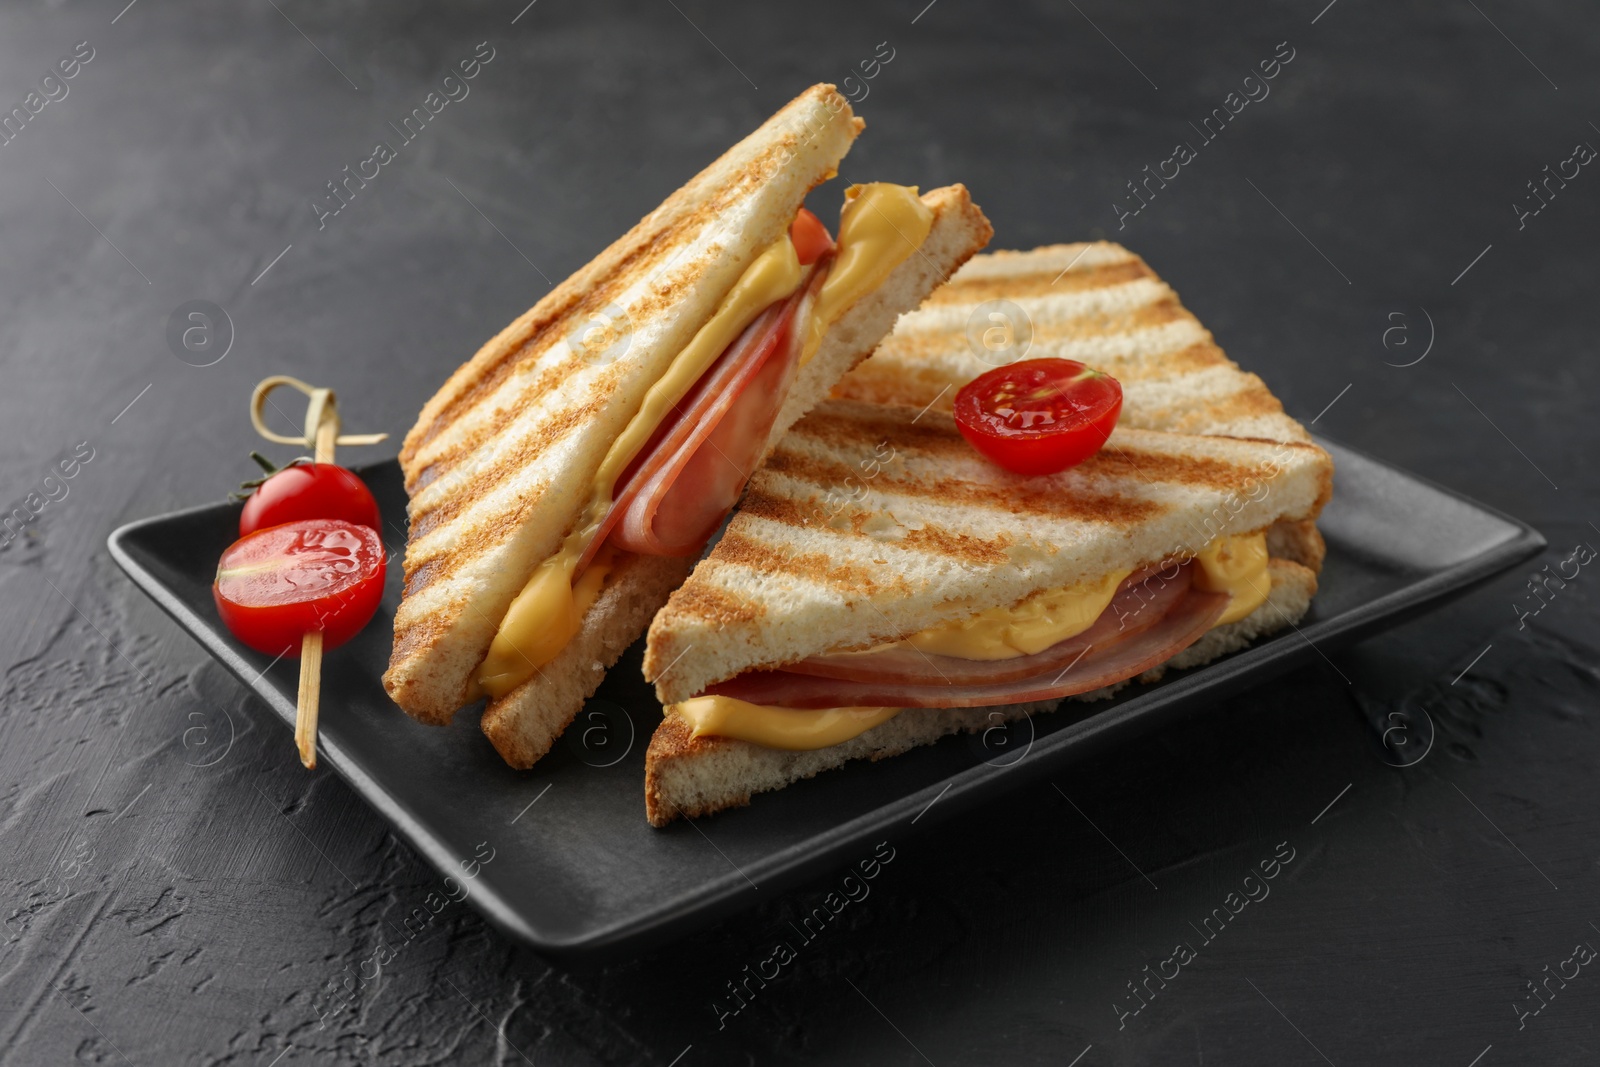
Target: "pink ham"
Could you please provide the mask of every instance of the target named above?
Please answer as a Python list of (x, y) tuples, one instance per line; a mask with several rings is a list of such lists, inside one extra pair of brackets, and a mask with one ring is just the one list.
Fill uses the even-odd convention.
[(1053, 699), (1094, 690), (1135, 676), (1171, 658), (1205, 634), (1229, 604), (1228, 594), (1202, 592), (1190, 586), (1160, 621), (1137, 634), (1099, 649), (1089, 649), (1076, 661), (1027, 678), (967, 685), (947, 685), (939, 682), (916, 684), (885, 680), (842, 680), (781, 670), (749, 672), (710, 687), (706, 692), (758, 704), (799, 709), (862, 706), (928, 707), (980, 707)]
[(1130, 639), (1161, 622), (1191, 588), (1191, 565), (1171, 565), (1164, 573), (1158, 568), (1147, 568), (1125, 580), (1110, 603), (1090, 628), (1037, 654), (1001, 660), (973, 660), (928, 653), (910, 646), (898, 645), (871, 652), (816, 656), (784, 668), (790, 673), (861, 682), (925, 685), (985, 685), (1039, 677), (1076, 661), (1090, 649), (1101, 651), (1120, 641)]
[(613, 505), (580, 562), (580, 571), (607, 536), (617, 548), (642, 554), (676, 556), (697, 554), (735, 504), (759, 460), (769, 432), (796, 371), (800, 345), (793, 326), (823, 271), (817, 270), (811, 283), (757, 317), (680, 401), (618, 485)]

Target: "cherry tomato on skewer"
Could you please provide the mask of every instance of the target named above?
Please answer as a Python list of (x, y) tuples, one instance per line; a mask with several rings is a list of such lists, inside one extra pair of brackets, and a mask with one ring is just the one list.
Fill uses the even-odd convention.
[(269, 655), (299, 655), (305, 633), (322, 630), (324, 651), (338, 647), (359, 632), (377, 611), (384, 585), (385, 559), (383, 545), (372, 528), (335, 519), (310, 519), (257, 530), (231, 545), (222, 555), (212, 593), (219, 612), (231, 633), (247, 646)]
[(379, 510), (373, 495), (360, 478), (347, 469), (332, 463), (297, 463), (270, 474), (247, 499), (240, 517), (240, 537), (261, 529), (304, 519), (336, 519), (381, 530)]
[(1076, 361), (1048, 358), (1020, 361), (982, 374), (959, 390), (954, 403), (954, 415), (961, 434), (985, 457), (1012, 472), (1027, 475), (1052, 474), (1084, 462), (1102, 447), (1116, 425), (1122, 405), (1122, 389), (1116, 379)]

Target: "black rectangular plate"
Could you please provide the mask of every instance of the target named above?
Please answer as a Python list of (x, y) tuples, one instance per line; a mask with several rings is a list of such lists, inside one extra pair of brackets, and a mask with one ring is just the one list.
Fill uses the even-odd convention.
[[(1226, 694), (1431, 608), (1536, 554), (1546, 542), (1529, 526), (1353, 451), (1324, 441), (1336, 462), (1335, 492), (1319, 523), (1329, 544), (1320, 592), (1301, 626), (1201, 669), (1172, 673), (1158, 685), (1131, 687), (1110, 702), (1072, 705), (1032, 721), (1010, 756), (987, 753), (970, 738), (952, 738), (878, 764), (858, 763), (755, 799), (751, 807), (655, 831), (644, 820), (642, 757), (662, 709), (640, 674), (641, 644), (628, 651), (563, 741), (529, 772), (508, 769), (477, 729), (478, 708), (467, 709), (448, 729), (419, 725), (394, 706), (382, 688), (401, 576), (393, 565), (379, 617), (356, 639), (330, 656), (323, 673), (320, 756), (441, 871), (461, 877), (461, 862), (495, 851), (470, 884), (472, 899), (497, 927), (541, 950), (561, 955), (628, 952), (668, 939), (840, 863), (940, 800), (930, 822), (1039, 777), (1107, 742), (1129, 738), (1216, 704)], [(296, 661), (276, 663), (235, 643), (216, 618), (210, 590), (216, 559), (236, 535), (238, 506), (215, 504), (133, 523), (111, 534), (109, 551), (135, 582), (292, 728), (297, 686)], [(402, 517), (406, 503), (396, 462), (362, 470), (386, 517)], [(286, 732), (282, 758), (296, 758)]]

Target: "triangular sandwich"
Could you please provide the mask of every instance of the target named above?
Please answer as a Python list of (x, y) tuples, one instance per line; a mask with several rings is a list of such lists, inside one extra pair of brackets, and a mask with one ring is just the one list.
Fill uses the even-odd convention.
[(807, 192), (832, 176), (863, 124), (832, 86), (818, 85), (802, 94), (488, 343), (430, 399), (401, 451), (412, 522), (386, 689), (401, 707), (418, 720), (441, 725), (478, 696), (489, 697), (482, 728), (508, 763), (526, 768), (544, 753), (686, 573), (774, 441), (887, 333), (899, 313), (913, 308), (989, 238), (988, 222), (959, 185), (929, 192), (884, 183), (851, 187), (835, 237), (802, 207)]

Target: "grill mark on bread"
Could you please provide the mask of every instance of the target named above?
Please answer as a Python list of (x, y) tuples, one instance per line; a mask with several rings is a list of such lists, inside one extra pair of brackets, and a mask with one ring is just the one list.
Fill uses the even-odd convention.
[[(675, 591), (660, 616), (668, 619), (685, 617), (708, 621), (719, 626), (737, 623), (752, 623), (765, 614), (765, 605), (738, 596), (704, 581), (687, 583)], [(647, 676), (647, 680), (654, 681), (654, 676)]]
[[(992, 485), (947, 479), (931, 484), (881, 475), (870, 483), (873, 492), (929, 500), (952, 506), (964, 506), (1008, 513), (1063, 518), (1128, 527), (1165, 513), (1167, 505), (1113, 494), (1096, 494), (1074, 485), (1069, 491), (1047, 485), (1038, 487), (1030, 480), (1016, 479), (1007, 484), (997, 476)], [(823, 490), (846, 483), (846, 479), (860, 477), (855, 466), (811, 457), (781, 449), (770, 457), (765, 468)]]
[(436, 465), (430, 464), (417, 473), (414, 484), (408, 484), (406, 487), (408, 495), (413, 495), (426, 487), (444, 472)]
[(747, 536), (740, 530), (730, 527), (716, 548), (719, 565), (741, 565), (762, 573), (777, 573), (832, 587), (849, 589), (852, 593), (869, 599), (888, 592), (910, 594), (911, 586), (888, 568), (878, 570), (838, 560), (823, 552), (794, 553), (781, 545), (773, 545)]
[[(415, 481), (407, 486), (408, 492), (414, 495), (436, 478), (452, 470), (466, 453), (470, 453), (500, 432), (502, 426), (489, 424), (486, 420), (484, 425), (475, 428), (429, 461), (427, 466), (418, 472)], [(582, 365), (585, 356), (573, 351), (569, 357), (555, 366), (544, 370), (524, 395), (543, 395), (569, 377)], [(509, 367), (512, 374), (521, 368), (519, 364)]]
[(739, 513), (766, 519), (787, 526), (814, 528), (826, 528), (826, 522), (822, 521), (823, 509), (813, 501), (802, 503), (789, 498), (768, 493), (752, 485), (747, 491), (739, 506)]
[[(464, 566), (482, 558), (488, 551), (502, 544), (516, 533), (529, 509), (537, 504), (537, 499), (528, 499), (521, 502), (514, 510), (461, 530), (435, 551), (425, 555), (415, 551), (415, 539), (409, 544), (404, 569), (406, 577), (404, 595), (408, 597), (427, 588), (431, 584), (451, 578)], [(520, 575), (518, 589), (525, 582), (528, 574)]]
[[(1118, 337), (1171, 324), (1178, 321), (1195, 321), (1174, 297), (1116, 314), (1093, 314), (1034, 322), (1032, 342), (1036, 345), (1052, 341), (1085, 340)], [(952, 352), (971, 355), (971, 347), (964, 330), (912, 329), (891, 334), (878, 348), (873, 356), (912, 360)], [(863, 366), (870, 369), (879, 364), (870, 361)]]
[(566, 410), (540, 426), (522, 442), (493, 464), (481, 470), (433, 507), (425, 510), (413, 510), (411, 544), (416, 542), (434, 530), (451, 522), (495, 489), (502, 481), (529, 466), (608, 405), (609, 399), (603, 390), (579, 407)]
[[(747, 493), (740, 509), (740, 514), (810, 531), (833, 533), (848, 537), (868, 537), (863, 527), (882, 516), (881, 512), (844, 507), (831, 517), (815, 499), (803, 501), (770, 493), (754, 485)], [(873, 538), (886, 544), (977, 564), (996, 565), (1008, 563), (1010, 558), (1006, 550), (1015, 541), (1005, 533), (991, 541), (935, 524), (927, 523), (919, 527), (899, 526), (895, 537)], [(848, 529), (829, 519), (842, 520)]]
[(1143, 279), (1156, 279), (1156, 274), (1141, 260), (1136, 259), (1067, 273), (1023, 273), (1005, 278), (957, 279), (936, 290), (924, 304), (931, 305), (979, 303), (992, 299), (1017, 299), (1054, 295), (1103, 288)]
[[(511, 418), (507, 413), (497, 417), (489, 412), (467, 412), (449, 423), (463, 428), (457, 439), (436, 450), (429, 447), (434, 438), (417, 446), (411, 457), (413, 463), (423, 456), (430, 466), (440, 467), (439, 473), (446, 473), (465, 456), (487, 445), (503, 433)], [(635, 301), (629, 314), (641, 320), (653, 318), (680, 299), (685, 291), (694, 286), (719, 257), (720, 247), (712, 245), (695, 259), (687, 260), (679, 272)], [(541, 373), (535, 381), (524, 386), (509, 400), (508, 407), (515, 411), (542, 405), (546, 397), (589, 359), (584, 353), (573, 352), (567, 359)], [(599, 302), (584, 299), (579, 306), (580, 314), (562, 320), (563, 329), (585, 320), (582, 316), (610, 305), (613, 301), (609, 290)], [(591, 386), (592, 393), (612, 389), (623, 364), (613, 364), (612, 374), (597, 379)], [(502, 379), (539, 357), (535, 354), (527, 361), (502, 364), (506, 371)], [(565, 335), (558, 333), (550, 337), (551, 344)], [(544, 345), (539, 350), (540, 354), (551, 345)]]
[(1209, 339), (1195, 342), (1174, 350), (1147, 353), (1098, 361), (1103, 367), (1115, 372), (1120, 379), (1130, 381), (1142, 381), (1178, 378), (1186, 374), (1232, 363), (1221, 348)]
[[(959, 454), (969, 457), (974, 454), (947, 415), (912, 420), (912, 410), (902, 406), (888, 405), (876, 410), (858, 405), (846, 410), (838, 406), (822, 405), (815, 409), (791, 428), (791, 434), (818, 441), (831, 447), (840, 442), (859, 442), (864, 459), (872, 457), (875, 444), (886, 442), (897, 451), (904, 448), (937, 456), (953, 455), (952, 449), (959, 449)], [(788, 452), (780, 443), (778, 453)]]
[(920, 527), (907, 528), (904, 534), (896, 543), (904, 547), (978, 564), (996, 566), (1011, 562), (1006, 548), (1015, 543), (1013, 538), (1003, 533), (991, 542), (972, 535), (949, 530), (933, 524), (927, 524)]
[(425, 561), (414, 561), (410, 559), (406, 560), (403, 588), (403, 596), (411, 596), (432, 583), (444, 569), (444, 563), (438, 557)]
[[(409, 435), (399, 459), (406, 469), (425, 446), (467, 414), (509, 377), (518, 365), (541, 354), (587, 316), (606, 307), (638, 279), (647, 265), (667, 254), (666, 250), (716, 219), (732, 203), (738, 202), (762, 181), (773, 160), (784, 154), (792, 154), (800, 139), (792, 132), (769, 144), (723, 186), (718, 197), (683, 211), (693, 181), (673, 195), (664, 206), (645, 218), (609, 248), (627, 248), (602, 271), (588, 277), (581, 271), (534, 306), (528, 323), (519, 333), (523, 336), (497, 358), (474, 369), (468, 364), (469, 378), (435, 413), (426, 428)], [(673, 302), (675, 291), (686, 282), (675, 282), (666, 293), (652, 294), (634, 314), (648, 319), (655, 312), (649, 305)]]
[(1214, 399), (1207, 406), (1214, 418), (1226, 419), (1252, 416), (1282, 414), (1284, 410), (1281, 403), (1270, 391), (1260, 379), (1252, 375), (1246, 386), (1227, 396)]
[(1062, 339), (1069, 340), (1120, 336), (1170, 324), (1179, 321), (1197, 322), (1175, 297), (1169, 295), (1157, 301), (1120, 312), (1110, 313), (1089, 313), (1066, 319), (1048, 319), (1035, 324), (1034, 335), (1035, 342)]
[(1076, 469), (1088, 474), (1140, 480), (1164, 484), (1175, 483), (1237, 490), (1261, 479), (1261, 473), (1252, 467), (1241, 466), (1211, 457), (1146, 451), (1125, 446), (1108, 445)]

